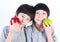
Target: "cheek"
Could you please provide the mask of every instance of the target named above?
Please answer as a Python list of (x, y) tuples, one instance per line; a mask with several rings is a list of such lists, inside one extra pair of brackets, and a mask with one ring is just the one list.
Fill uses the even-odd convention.
[(26, 21), (25, 24), (27, 24), (31, 21)]
[(29, 19), (28, 21), (25, 17), (23, 20), (24, 25), (25, 24), (26, 24), (31, 21)]
[(24, 20), (23, 23), (25, 25), (26, 25), (31, 21)]
[(27, 23), (26, 24), (30, 22), (31, 18), (27, 16), (26, 16), (23, 21), (25, 22), (23, 23)]
[(22, 16), (17, 16), (21, 22), (23, 20)]
[(47, 16), (46, 14), (43, 18), (43, 19), (46, 18), (47, 18)]
[(28, 20), (24, 19), (26, 20), (22, 20), (26, 23), (30, 22), (30, 20)]
[(39, 16), (35, 15), (34, 19), (35, 21), (38, 17)]
[(34, 21), (36, 22), (37, 21), (35, 16)]

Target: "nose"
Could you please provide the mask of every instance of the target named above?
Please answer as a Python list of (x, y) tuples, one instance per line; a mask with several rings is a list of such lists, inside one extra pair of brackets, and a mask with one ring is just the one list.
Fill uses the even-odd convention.
[(38, 18), (41, 18), (43, 16), (40, 14), (39, 13)]
[(25, 20), (25, 18), (23, 18), (22, 21), (23, 23)]

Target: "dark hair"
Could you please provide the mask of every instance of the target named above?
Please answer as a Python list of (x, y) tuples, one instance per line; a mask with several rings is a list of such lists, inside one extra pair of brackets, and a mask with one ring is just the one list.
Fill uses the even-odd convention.
[(37, 10), (41, 10), (39, 9), (46, 11), (48, 16), (50, 15), (50, 11), (47, 5), (43, 3), (38, 3), (35, 7), (35, 13), (36, 11)]
[(34, 14), (34, 7), (27, 4), (21, 4), (23, 5), (19, 6), (16, 12), (16, 16), (17, 15), (21, 12), (22, 13), (24, 13), (28, 15), (32, 18), (33, 18)]

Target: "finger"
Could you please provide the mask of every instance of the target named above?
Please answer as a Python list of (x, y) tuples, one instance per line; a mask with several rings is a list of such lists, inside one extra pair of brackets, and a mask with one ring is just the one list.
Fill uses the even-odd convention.
[(44, 28), (45, 27), (49, 27), (49, 24), (48, 23), (46, 24), (43, 23)]
[(47, 22), (46, 26), (49, 27), (49, 24)]
[(53, 25), (49, 23), (48, 24), (50, 28), (51, 26)]
[(43, 27), (47, 27), (46, 26), (43, 22)]

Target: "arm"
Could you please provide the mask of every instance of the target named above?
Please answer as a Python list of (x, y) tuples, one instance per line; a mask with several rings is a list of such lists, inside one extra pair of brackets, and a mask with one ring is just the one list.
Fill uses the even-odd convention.
[(12, 25), (10, 25), (10, 29), (7, 37), (5, 41), (6, 42), (11, 42), (13, 36), (16, 31), (21, 31), (21, 25), (17, 23), (16, 23)]
[(53, 35), (52, 37), (51, 31), (45, 30), (46, 32), (48, 42), (54, 42)]
[(9, 31), (8, 35), (5, 41), (6, 42), (11, 42), (13, 36), (13, 32), (11, 31)]
[(47, 24), (47, 26), (46, 26), (43, 24), (46, 34), (47, 38), (47, 42), (54, 42), (54, 41), (51, 29), (53, 29), (50, 27), (52, 26)]

